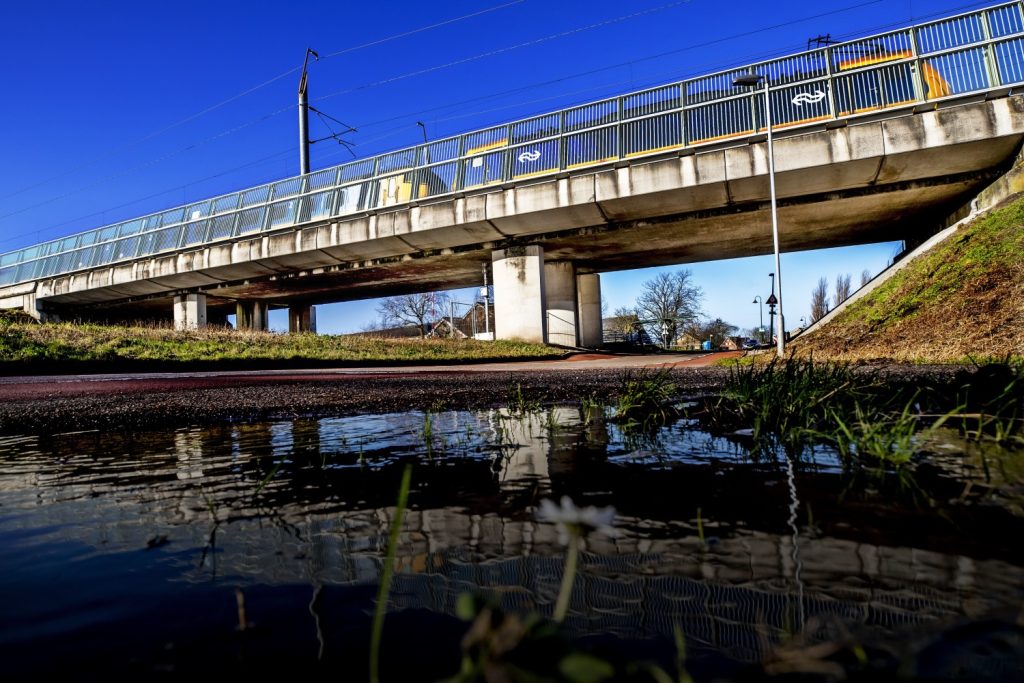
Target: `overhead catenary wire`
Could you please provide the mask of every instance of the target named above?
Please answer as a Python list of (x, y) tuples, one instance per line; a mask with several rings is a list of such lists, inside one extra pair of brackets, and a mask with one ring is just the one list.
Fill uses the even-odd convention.
[[(57, 223), (34, 229), (35, 234), (72, 224), (86, 219), (104, 215), (108, 212), (128, 207), (162, 196), (184, 190), (195, 185), (229, 175), (236, 172), (257, 166), (294, 152), (293, 148), (286, 148), (272, 154), (204, 177), (190, 182), (166, 189), (113, 206), (100, 211), (82, 215)], [(33, 234), (32, 230), (20, 235), (0, 240), (0, 244), (11, 242), (27, 234)]]
[[(293, 67), (223, 100), (145, 135), (139, 139), (116, 148), (60, 173), (0, 196), (0, 200), (8, 199), (44, 185), (55, 180), (71, 175), (140, 145), (225, 106), (300, 71), (302, 67)], [(393, 41), (476, 17), (523, 3), (528, 0), (511, 0), (511, 1), (418, 28), (391, 35), (327, 54), (322, 59), (334, 57)]]
[[(472, 56), (425, 68), (416, 70), (359, 86), (333, 92), (314, 99), (313, 101), (320, 101), (334, 97), (384, 85), (414, 77), (419, 76), (506, 53), (526, 47), (530, 47), (584, 32), (659, 12), (690, 3), (693, 0), (678, 0), (671, 3), (635, 12), (573, 29), (552, 34), (513, 45), (484, 52)], [(873, 0), (878, 3), (883, 0)]]

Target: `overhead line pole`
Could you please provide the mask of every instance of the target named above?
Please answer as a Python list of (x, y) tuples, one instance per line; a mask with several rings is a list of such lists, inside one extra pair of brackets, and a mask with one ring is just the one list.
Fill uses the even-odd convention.
[(317, 62), (319, 58), (318, 53), (307, 47), (301, 74), (298, 91), (299, 131), (300, 173), (304, 175), (310, 173), (309, 150), (310, 146), (309, 133), (309, 119), (308, 114), (309, 110), (307, 80), (307, 69), (309, 56), (312, 55)]

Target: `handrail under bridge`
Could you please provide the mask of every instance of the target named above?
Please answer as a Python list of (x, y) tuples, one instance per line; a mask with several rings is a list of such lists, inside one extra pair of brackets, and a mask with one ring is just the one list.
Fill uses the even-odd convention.
[(0, 255), (0, 287), (340, 217), (402, 205), (446, 195), (736, 139), (763, 132), (763, 93), (732, 85), (736, 76), (755, 72), (767, 80), (774, 129), (787, 129), (997, 90), (1024, 83), (1024, 9), (1015, 1), (906, 28), (606, 99), (356, 161), (132, 219)]

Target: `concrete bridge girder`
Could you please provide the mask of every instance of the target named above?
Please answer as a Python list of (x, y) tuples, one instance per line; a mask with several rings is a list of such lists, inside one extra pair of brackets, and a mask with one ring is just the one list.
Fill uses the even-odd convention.
[[(491, 251), (531, 242), (543, 247), (548, 260), (573, 261), (576, 274), (756, 254), (769, 252), (766, 145), (755, 137), (753, 143), (631, 162), (620, 162), (621, 166), (440, 199), (429, 203), (264, 234), (40, 281), (34, 294), (45, 304), (98, 305), (196, 288), (231, 299), (266, 298), (279, 304), (339, 301), (425, 289), (479, 284), (479, 266), (491, 258)], [(804, 249), (900, 238), (890, 226), (913, 213), (946, 210), (986, 180), (984, 173), (1011, 159), (1024, 134), (1024, 100), (1016, 96), (887, 119), (828, 128), (778, 138), (775, 148), (783, 249)], [(0, 289), (0, 303), (18, 296)]]

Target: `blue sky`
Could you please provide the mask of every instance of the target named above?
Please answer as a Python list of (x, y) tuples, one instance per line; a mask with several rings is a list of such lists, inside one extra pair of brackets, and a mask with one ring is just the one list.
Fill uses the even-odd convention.
[[(422, 141), (421, 121), (432, 139), (805, 48), (809, 38), (830, 32), (834, 38), (852, 37), (989, 4), (950, 0), (821, 0), (814, 2), (624, 0), (479, 0), (460, 2), (321, 3), (205, 2), (6, 3), (0, 23), (0, 86), (7, 95), (0, 111), (0, 130), (4, 130), (0, 168), (0, 252), (298, 173), (295, 97), (299, 69), (307, 45), (325, 57), (310, 67), (310, 104), (359, 130), (347, 136), (359, 158)], [(767, 295), (773, 257), (763, 257), (687, 265), (705, 291), (704, 312), (747, 329), (758, 324), (757, 294)], [(896, 242), (782, 255), (789, 325), (808, 315), (811, 289), (819, 277), (850, 273), (856, 285), (863, 269), (877, 274), (900, 248)], [(357, 331), (374, 317), (375, 301), (320, 306), (318, 319), (321, 332)], [(642, 283), (660, 268), (602, 275), (603, 292), (610, 311), (634, 301)], [(313, 170), (351, 160), (351, 153), (329, 141), (312, 146)], [(330, 132), (313, 116), (310, 129), (314, 139)], [(284, 312), (271, 315), (274, 327), (285, 328)]]

